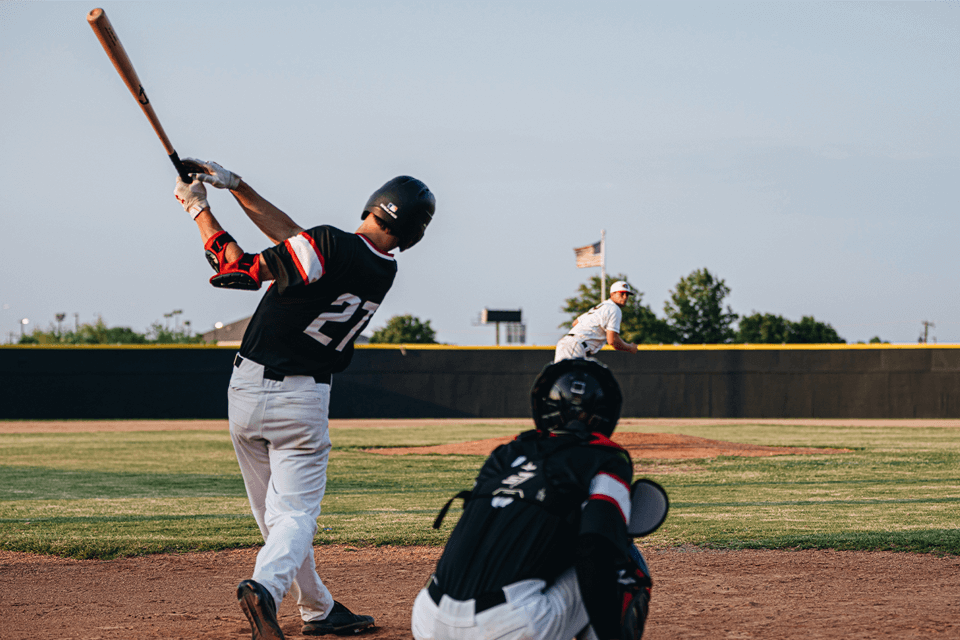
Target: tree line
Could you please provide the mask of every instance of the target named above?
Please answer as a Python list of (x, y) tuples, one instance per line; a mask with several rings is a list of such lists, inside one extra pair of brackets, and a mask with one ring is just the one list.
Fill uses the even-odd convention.
[[(813, 316), (804, 316), (796, 322), (775, 314), (755, 312), (741, 318), (725, 301), (731, 290), (723, 279), (718, 278), (705, 268), (694, 271), (680, 279), (664, 305), (664, 318), (658, 317), (648, 304), (644, 304), (642, 292), (631, 296), (622, 310), (621, 336), (627, 341), (642, 344), (804, 344), (847, 343), (830, 324), (816, 320)], [(577, 295), (566, 299), (562, 310), (570, 315), (570, 320), (560, 325), (561, 328), (570, 328), (574, 319), (601, 302), (601, 284), (599, 276), (595, 276), (579, 286)], [(630, 282), (626, 274), (617, 274), (611, 281), (622, 280)], [(871, 343), (881, 343), (880, 337), (873, 337)]]
[[(664, 304), (664, 318), (659, 317), (643, 300), (643, 293), (639, 292), (629, 298), (622, 310), (621, 335), (626, 341), (641, 344), (804, 344), (847, 343), (829, 323), (818, 321), (812, 316), (803, 316), (796, 322), (775, 314), (757, 312), (740, 317), (725, 301), (731, 290), (724, 281), (703, 267), (681, 278)], [(74, 331), (61, 331), (57, 325), (46, 331), (36, 330), (20, 339), (20, 344), (154, 344), (203, 343), (202, 336), (190, 334), (189, 325), (171, 330), (158, 323), (142, 334), (127, 327), (107, 327), (101, 317), (95, 323), (79, 325)], [(436, 333), (429, 320), (424, 321), (411, 314), (391, 316), (385, 326), (373, 332), (370, 342), (390, 344), (437, 344)], [(576, 318), (601, 302), (601, 278), (594, 276), (579, 286), (576, 295), (566, 299), (562, 311), (571, 315), (559, 328), (569, 329)], [(630, 281), (626, 274), (617, 274), (609, 279)], [(873, 337), (869, 343), (881, 343), (880, 337)]]
[(182, 328), (169, 329), (158, 323), (153, 323), (147, 332), (139, 333), (128, 327), (108, 327), (102, 317), (98, 317), (96, 322), (80, 324), (73, 330), (64, 330), (52, 324), (48, 330), (36, 329), (20, 338), (19, 344), (51, 345), (134, 344), (200, 344), (204, 342), (201, 335), (193, 335), (189, 328), (189, 322)]

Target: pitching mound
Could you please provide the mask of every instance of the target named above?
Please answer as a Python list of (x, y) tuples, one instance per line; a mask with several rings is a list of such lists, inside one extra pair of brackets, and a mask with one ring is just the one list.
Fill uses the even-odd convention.
[[(722, 456), (736, 456), (753, 457), (783, 455), (826, 454), (849, 452), (849, 450), (790, 447), (775, 447), (729, 442), (671, 433), (625, 433), (614, 433), (613, 440), (625, 448), (634, 460), (649, 459), (698, 459)], [(467, 442), (423, 447), (404, 447), (369, 449), (365, 451), (386, 455), (437, 454), (488, 455), (498, 446), (512, 440), (513, 436)]]

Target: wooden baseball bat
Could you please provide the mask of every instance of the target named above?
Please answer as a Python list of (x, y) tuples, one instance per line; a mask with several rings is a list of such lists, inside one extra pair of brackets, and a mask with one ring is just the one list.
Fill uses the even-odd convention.
[(182, 180), (187, 183), (192, 182), (186, 168), (181, 161), (165, 132), (150, 102), (135, 70), (124, 48), (116, 34), (106, 14), (102, 8), (95, 8), (87, 14), (87, 20), (114, 66), (120, 76), (146, 116), (162, 144)]

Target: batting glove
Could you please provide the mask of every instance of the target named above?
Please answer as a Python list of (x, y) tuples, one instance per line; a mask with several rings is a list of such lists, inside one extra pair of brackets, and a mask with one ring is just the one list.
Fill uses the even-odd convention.
[(202, 210), (210, 209), (206, 197), (206, 190), (203, 184), (198, 181), (194, 181), (188, 184), (183, 182), (178, 176), (176, 180), (175, 195), (176, 199), (182, 204), (186, 212), (191, 215), (194, 220)]
[(216, 188), (232, 190), (237, 188), (241, 180), (240, 176), (224, 168), (215, 162), (207, 162), (191, 158), (187, 158), (182, 161), (187, 167), (190, 172), (190, 176), (196, 180), (204, 182)]

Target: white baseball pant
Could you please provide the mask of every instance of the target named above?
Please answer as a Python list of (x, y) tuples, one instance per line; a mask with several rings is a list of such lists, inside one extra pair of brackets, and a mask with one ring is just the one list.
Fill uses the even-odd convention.
[(555, 363), (567, 359), (584, 359), (589, 358), (591, 354), (587, 352), (585, 343), (576, 337), (571, 335), (567, 335), (560, 339), (557, 344), (555, 351)]
[(327, 463), (331, 444), (328, 429), (330, 385), (318, 383), (310, 376), (287, 376), (282, 382), (263, 378), (264, 367), (245, 358), (233, 371), (228, 394), (230, 432), (253, 514), (266, 543), (258, 554), (252, 578), (270, 591), (278, 607), (283, 597), (292, 589), (304, 622), (325, 618), (334, 605), (333, 598), (316, 573), (313, 544), (321, 502), (325, 489)]
[(573, 640), (576, 636), (580, 640), (597, 640), (581, 597), (575, 569), (570, 567), (547, 590), (545, 581), (537, 579), (525, 580), (503, 587), (507, 602), (478, 613), (474, 612), (474, 600), (459, 601), (443, 595), (438, 606), (430, 596), (426, 589), (422, 589), (415, 600), (412, 613), (411, 628), (415, 640)]

